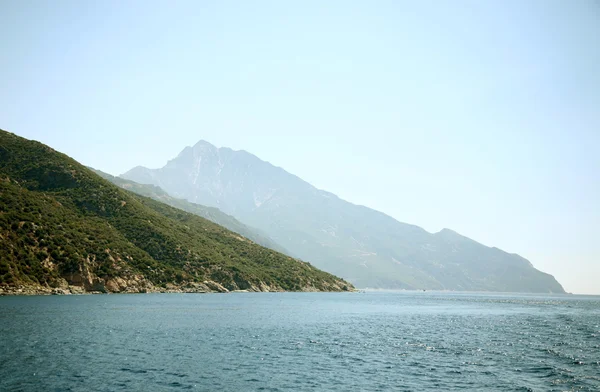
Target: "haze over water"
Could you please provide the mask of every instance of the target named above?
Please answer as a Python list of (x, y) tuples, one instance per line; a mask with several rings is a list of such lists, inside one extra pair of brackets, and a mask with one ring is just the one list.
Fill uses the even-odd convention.
[(358, 390), (365, 391), (405, 390), (570, 391), (597, 391), (600, 387), (600, 297), (477, 294), (419, 292), (369, 292), (339, 294), (327, 293), (171, 294), (38, 297), (0, 297), (0, 321), (3, 343), (0, 347), (0, 390), (29, 391), (145, 391), (149, 390), (248, 391)]

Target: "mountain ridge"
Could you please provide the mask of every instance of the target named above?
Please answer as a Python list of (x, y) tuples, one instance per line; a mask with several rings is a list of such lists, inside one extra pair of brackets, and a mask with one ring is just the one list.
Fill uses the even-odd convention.
[(295, 256), (308, 261), (323, 269), (344, 277), (360, 287), (381, 288), (552, 292), (563, 293), (565, 289), (550, 275), (536, 270), (528, 260), (501, 250), (488, 247), (449, 229), (433, 234), (418, 226), (401, 222), (383, 212), (348, 202), (329, 192), (318, 189), (300, 178), (243, 150), (235, 151), (224, 147), (218, 148), (203, 140), (192, 147), (188, 147), (159, 170), (139, 167), (120, 176), (131, 180), (158, 185), (172, 195), (193, 202), (216, 207), (249, 225), (261, 229)]
[(214, 207), (207, 207), (189, 202), (184, 199), (177, 199), (171, 196), (161, 188), (155, 185), (144, 184), (140, 184), (133, 181), (114, 176), (96, 169), (90, 168), (94, 172), (116, 185), (122, 188), (140, 195), (145, 196), (169, 205), (202, 217), (241, 235), (258, 244), (284, 254), (289, 253), (285, 249), (277, 244), (271, 239), (257, 229), (249, 227), (236, 220), (235, 218), (222, 212), (218, 209)]

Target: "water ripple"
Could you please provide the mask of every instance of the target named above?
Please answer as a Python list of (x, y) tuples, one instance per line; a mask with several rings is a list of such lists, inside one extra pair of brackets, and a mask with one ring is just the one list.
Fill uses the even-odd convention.
[(316, 390), (339, 391), (440, 390), (535, 391), (600, 391), (600, 297), (557, 296), (553, 297), (433, 293), (351, 293), (343, 294), (313, 293), (241, 293), (224, 295), (130, 295), (0, 298), (0, 391), (137, 391), (156, 390), (293, 391)]

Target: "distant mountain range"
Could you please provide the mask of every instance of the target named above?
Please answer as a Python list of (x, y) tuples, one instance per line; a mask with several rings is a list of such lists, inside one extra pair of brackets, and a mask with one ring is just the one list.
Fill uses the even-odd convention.
[[(350, 284), (309, 264), (259, 245), (240, 235), (201, 217), (144, 196), (137, 195), (111, 183), (69, 157), (43, 144), (0, 130), (0, 293), (144, 292), (156, 291), (196, 292), (241, 290), (254, 291), (341, 291), (353, 289)], [(250, 229), (220, 212), (183, 202), (182, 206), (195, 209), (199, 215), (208, 214), (244, 232)], [(171, 204), (180, 203), (161, 194)]]
[(478, 291), (564, 293), (562, 286), (550, 275), (535, 269), (530, 262), (520, 256), (485, 246), (448, 229), (432, 234), (417, 226), (399, 222), (383, 213), (347, 202), (328, 192), (317, 189), (305, 181), (247, 152), (215, 147), (204, 140), (191, 147), (187, 147), (161, 169), (150, 169), (138, 166), (125, 173), (121, 177), (138, 183), (158, 186), (174, 197), (185, 199), (190, 202), (217, 208), (248, 226), (257, 228), (291, 254), (329, 272), (343, 277), (362, 288), (459, 290)]

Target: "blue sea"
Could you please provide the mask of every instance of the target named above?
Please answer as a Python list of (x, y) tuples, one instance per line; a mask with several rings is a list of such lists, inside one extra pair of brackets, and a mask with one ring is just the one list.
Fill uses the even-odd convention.
[(0, 297), (0, 391), (430, 391), (600, 391), (600, 297), (512, 295), (421, 292), (359, 292), (355, 293), (266, 293), (105, 295)]

